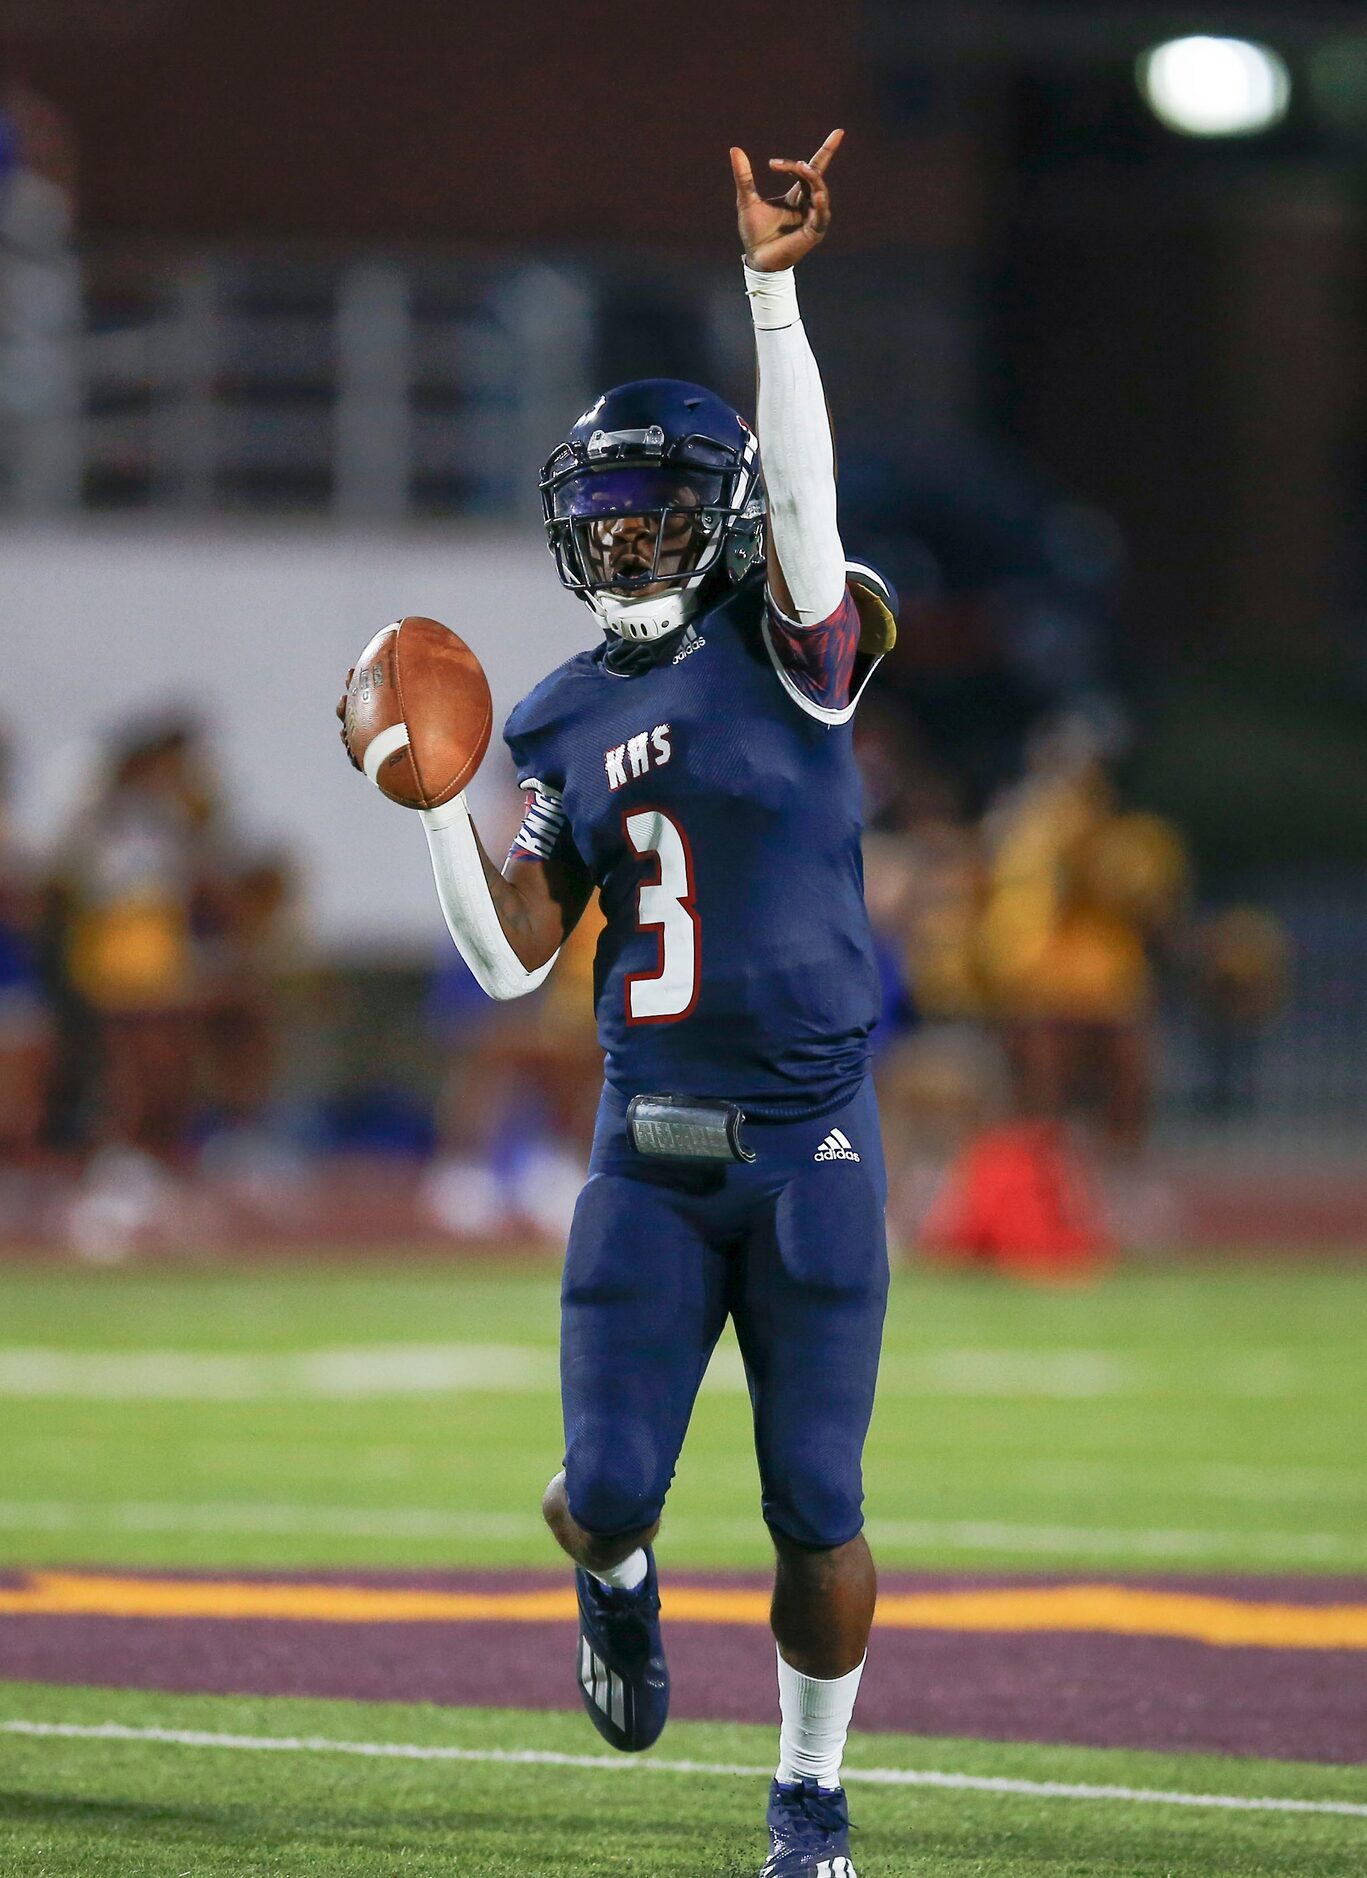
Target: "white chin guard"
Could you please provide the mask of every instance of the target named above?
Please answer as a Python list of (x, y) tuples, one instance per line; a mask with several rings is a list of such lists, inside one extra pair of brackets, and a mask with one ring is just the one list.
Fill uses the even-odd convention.
[(591, 603), (605, 631), (629, 641), (646, 642), (658, 639), (682, 626), (695, 609), (697, 597), (692, 590), (674, 590), (663, 594), (633, 601), (622, 600), (607, 592), (599, 592), (591, 595)]

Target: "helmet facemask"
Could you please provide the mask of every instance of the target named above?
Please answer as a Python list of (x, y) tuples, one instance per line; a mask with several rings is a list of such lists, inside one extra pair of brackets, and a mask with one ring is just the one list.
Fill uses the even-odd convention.
[(743, 577), (733, 539), (742, 516), (746, 517), (750, 547), (746, 568), (756, 552), (758, 505), (756, 445), (749, 432), (744, 450), (698, 435), (667, 444), (660, 425), (637, 430), (593, 433), (586, 444), (566, 443), (548, 461), (541, 480), (546, 529), (562, 583), (592, 607), (606, 630), (636, 641), (658, 638), (686, 622), (710, 576), (722, 570), (734, 580)]

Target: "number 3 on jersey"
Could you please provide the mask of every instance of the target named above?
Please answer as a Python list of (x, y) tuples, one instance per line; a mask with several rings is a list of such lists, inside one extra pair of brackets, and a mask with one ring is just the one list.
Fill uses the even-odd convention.
[(656, 971), (629, 975), (626, 981), (626, 1017), (630, 1024), (674, 1022), (690, 1014), (697, 1000), (700, 976), (700, 924), (693, 906), (694, 888), (690, 848), (683, 830), (661, 809), (639, 809), (624, 817), (624, 831), (630, 847), (638, 857), (654, 856), (658, 867), (658, 880), (643, 882), (638, 889), (637, 913), (640, 929), (656, 929), (660, 959)]

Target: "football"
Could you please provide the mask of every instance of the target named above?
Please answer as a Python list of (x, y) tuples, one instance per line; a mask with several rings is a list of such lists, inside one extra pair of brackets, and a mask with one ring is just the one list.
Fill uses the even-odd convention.
[(408, 616), (383, 628), (365, 647), (348, 682), (342, 731), (351, 759), (390, 800), (413, 809), (433, 809), (456, 796), (475, 774), (488, 746), (492, 724), (492, 701), (488, 681), (476, 655), (455, 632), (432, 618)]

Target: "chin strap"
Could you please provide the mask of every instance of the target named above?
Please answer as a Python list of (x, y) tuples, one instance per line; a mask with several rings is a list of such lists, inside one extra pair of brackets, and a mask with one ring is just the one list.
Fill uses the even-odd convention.
[(591, 603), (605, 631), (628, 641), (646, 642), (658, 639), (676, 630), (686, 622), (696, 607), (697, 595), (692, 591), (675, 590), (641, 600), (625, 601), (605, 592), (593, 594)]
[(488, 886), (464, 792), (438, 808), (420, 812), (427, 838), (440, 903), (452, 940), (486, 995), (501, 1001), (523, 996), (540, 987), (549, 973), (559, 952), (534, 972), (522, 965), (504, 933)]

